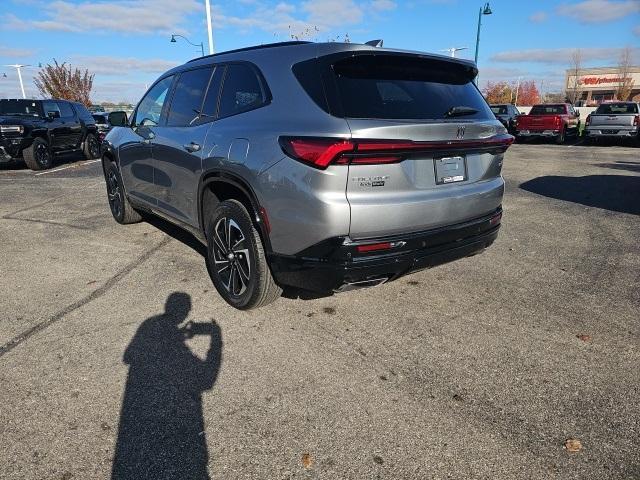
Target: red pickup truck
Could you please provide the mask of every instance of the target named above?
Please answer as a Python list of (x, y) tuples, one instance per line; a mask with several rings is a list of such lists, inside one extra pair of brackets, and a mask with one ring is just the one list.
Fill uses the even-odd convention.
[(578, 135), (580, 128), (579, 112), (575, 110), (571, 104), (564, 103), (562, 104), (544, 104), (534, 105), (528, 114), (518, 116), (516, 120), (516, 139), (520, 141), (528, 138), (537, 137), (546, 137), (554, 138), (557, 144), (563, 144), (567, 135)]

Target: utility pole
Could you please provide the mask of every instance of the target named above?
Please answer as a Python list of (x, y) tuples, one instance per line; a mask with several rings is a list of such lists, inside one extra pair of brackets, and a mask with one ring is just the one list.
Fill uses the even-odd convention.
[(515, 106), (517, 106), (518, 102), (519, 87), (521, 78), (519, 75), (517, 82), (517, 86), (515, 98)]
[(210, 0), (206, 0), (206, 10), (207, 22), (208, 36), (209, 50), (209, 54), (214, 54), (214, 49), (212, 29), (211, 12), (210, 4)]

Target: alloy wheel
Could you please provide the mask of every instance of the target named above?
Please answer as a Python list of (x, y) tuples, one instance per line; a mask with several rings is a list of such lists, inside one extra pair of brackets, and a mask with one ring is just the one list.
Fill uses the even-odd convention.
[(223, 217), (217, 222), (213, 231), (213, 258), (215, 271), (226, 289), (232, 296), (241, 296), (246, 290), (250, 280), (251, 271), (250, 260), (250, 256), (246, 238), (238, 224), (231, 218)]
[(48, 166), (50, 158), (50, 153), (47, 145), (43, 143), (39, 143), (36, 147), (35, 153), (36, 161), (42, 166)]
[(94, 159), (98, 157), (99, 157), (100, 151), (98, 142), (94, 136), (90, 136), (88, 140), (89, 144), (89, 146), (88, 144), (90, 156)]
[(122, 199), (120, 187), (119, 183), (118, 178), (115, 171), (111, 170), (108, 174), (107, 181), (107, 190), (109, 202), (110, 207), (114, 216), (116, 217), (120, 217), (122, 210)]

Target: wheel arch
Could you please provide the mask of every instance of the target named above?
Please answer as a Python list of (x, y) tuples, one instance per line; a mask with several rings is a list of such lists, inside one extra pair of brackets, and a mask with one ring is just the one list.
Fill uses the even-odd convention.
[(204, 173), (199, 181), (198, 194), (198, 216), (199, 228), (206, 239), (206, 222), (218, 203), (225, 200), (234, 199), (240, 201), (246, 208), (263, 242), (265, 250), (270, 253), (272, 251), (269, 236), (268, 220), (265, 218), (266, 214), (259, 202), (256, 193), (246, 181), (237, 175), (227, 171), (217, 170)]

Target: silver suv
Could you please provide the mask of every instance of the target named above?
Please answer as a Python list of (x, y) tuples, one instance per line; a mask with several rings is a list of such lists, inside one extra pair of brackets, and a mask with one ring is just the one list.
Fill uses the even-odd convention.
[(504, 184), (501, 174), (504, 152), (513, 141), (472, 82), (478, 72), (473, 62), (435, 55), (352, 44), (289, 42), (240, 49), (195, 59), (162, 75), (139, 102), (127, 127), (115, 127), (105, 138), (103, 164), (109, 202), (115, 220), (124, 224), (140, 221), (143, 210), (163, 217), (191, 232), (208, 245), (207, 264), (213, 284), (226, 302), (239, 309), (259, 307), (279, 298), (283, 285), (321, 292), (341, 291), (380, 284), (419, 270), (478, 253), (495, 241), (500, 224)]

